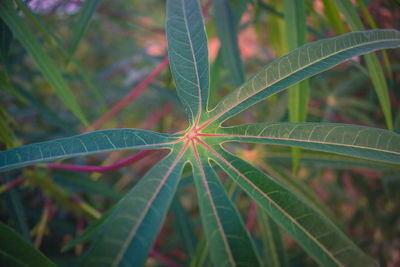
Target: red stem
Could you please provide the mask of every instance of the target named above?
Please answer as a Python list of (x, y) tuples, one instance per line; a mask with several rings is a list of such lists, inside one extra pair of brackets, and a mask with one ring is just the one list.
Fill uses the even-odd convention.
[(142, 92), (154, 79), (169, 63), (169, 58), (165, 57), (161, 63), (136, 87), (122, 100), (112, 107), (110, 111), (109, 111), (94, 122), (85, 132), (98, 129), (111, 118), (124, 108), (133, 100), (139, 96)]
[(24, 180), (22, 177), (17, 177), (19, 178), (14, 179), (11, 181), (1, 186), (0, 187), (0, 193), (2, 193), (12, 189), (22, 184)]
[(159, 253), (154, 249), (152, 249), (150, 253), (150, 254), (156, 258), (157, 258), (165, 264), (172, 267), (181, 267), (183, 266), (179, 264), (170, 259), (163, 255)]
[(88, 172), (96, 172), (103, 173), (112, 171), (121, 168), (139, 160), (151, 153), (151, 150), (143, 150), (127, 158), (107, 166), (93, 166), (81, 165), (67, 164), (53, 163), (49, 163), (48, 166), (51, 169), (57, 169), (73, 171)]
[(247, 230), (250, 232), (254, 224), (256, 216), (256, 212), (257, 206), (255, 201), (253, 200), (252, 200), (247, 222), (246, 225)]

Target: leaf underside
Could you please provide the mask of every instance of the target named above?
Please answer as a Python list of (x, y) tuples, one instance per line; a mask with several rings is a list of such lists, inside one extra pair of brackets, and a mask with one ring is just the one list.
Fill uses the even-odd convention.
[[(211, 163), (218, 165), (264, 210), (272, 220), (283, 228), (322, 266), (374, 265), (373, 261), (358, 248), (354, 243), (323, 215), (295, 193), (248, 163), (225, 151), (221, 144), (225, 142), (253, 142), (282, 145), (329, 152), (386, 163), (400, 164), (400, 136), (395, 133), (379, 129), (351, 125), (320, 123), (264, 123), (224, 127), (220, 126), (225, 120), (269, 96), (355, 56), (379, 49), (400, 46), (400, 32), (393, 30), (377, 30), (351, 33), (305, 45), (270, 63), (241, 86), (228, 95), (212, 110), (207, 110), (209, 75), (207, 41), (200, 6), (197, 0), (167, 0), (167, 34), (170, 65), (179, 98), (188, 114), (189, 128), (184, 135), (170, 135), (135, 129), (105, 130), (52, 141), (24, 146), (0, 152), (0, 170), (4, 171), (32, 164), (71, 157), (118, 150), (168, 148), (171, 152), (148, 172), (119, 203), (99, 229), (91, 246), (79, 263), (85, 266), (126, 266), (143, 264), (161, 226), (175, 193), (183, 167), (187, 162), (192, 165), (204, 230), (211, 259), (215, 266), (230, 265), (260, 266), (260, 258), (241, 218), (218, 178)], [(274, 243), (269, 244), (270, 255), (275, 255), (275, 264), (286, 264), (278, 237), (274, 237)], [(264, 231), (277, 228), (272, 222), (263, 226)]]

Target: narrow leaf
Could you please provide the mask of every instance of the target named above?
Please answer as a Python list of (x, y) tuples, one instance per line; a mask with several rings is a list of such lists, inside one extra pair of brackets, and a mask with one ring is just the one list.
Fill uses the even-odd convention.
[(279, 227), (265, 212), (263, 209), (258, 207), (257, 216), (257, 221), (259, 222), (261, 230), (263, 242), (264, 260), (265, 266), (278, 267), (283, 267), (288, 266), (288, 262), (285, 249)]
[[(8, 216), (10, 217), (16, 230), (28, 241), (31, 242), (31, 238), (29, 230), (28, 222), (26, 216), (25, 209), (22, 203), (19, 192), (18, 192), (17, 188), (13, 188), (13, 189), (5, 193), (5, 199), (7, 211)], [(7, 183), (13, 180), (6, 174), (2, 176), (2, 178), (4, 183)]]
[(237, 22), (235, 19), (234, 13), (231, 6), (230, 0), (214, 0), (213, 4), (214, 10), (214, 18), (217, 31), (221, 44), (221, 50), (222, 54), (225, 64), (228, 69), (235, 86), (241, 85), (245, 80), (245, 75), (242, 62), (240, 57), (240, 53), (238, 44), (237, 31)]
[(104, 152), (133, 149), (149, 149), (170, 147), (179, 140), (179, 137), (171, 135), (158, 133), (146, 130), (130, 129), (118, 129), (114, 130), (108, 130), (96, 131), (88, 133), (60, 139), (23, 146), (4, 151), (0, 151), (0, 172), (38, 163), (52, 161), (59, 159), (87, 155)]
[(345, 124), (323, 123), (257, 123), (225, 128), (220, 128), (216, 130), (217, 134), (200, 134), (206, 137), (212, 138), (221, 137), (215, 142), (237, 141), (284, 145), (329, 152), (371, 160), (396, 164), (400, 164), (400, 135), (390, 131), (376, 128), (350, 125)]
[(37, 250), (19, 234), (11, 228), (2, 222), (0, 222), (0, 262), (2, 266), (41, 266), (45, 267), (50, 266), (57, 266), (52, 262), (45, 256), (41, 252)]
[(206, 111), (209, 85), (209, 70), (207, 37), (204, 28), (204, 24), (198, 0), (167, 0), (167, 16), (166, 29), (168, 45), (168, 53), (170, 60), (171, 71), (177, 88), (178, 95), (189, 117), (189, 121), (190, 125), (197, 125), (200, 119), (201, 111)]
[(44, 50), (38, 40), (22, 18), (18, 14), (12, 5), (12, 1), (0, 1), (0, 16), (6, 23), (16, 37), (18, 38), (21, 43), (34, 59), (39, 67), (40, 70), (44, 76), (54, 89), (59, 97), (70, 110), (86, 125), (89, 125), (83, 113), (75, 99), (72, 93), (69, 89), (62, 75), (59, 71), (56, 65), (48, 54)]
[(192, 162), (195, 183), (198, 194), (201, 216), (207, 239), (208, 246), (211, 258), (215, 266), (233, 266), (237, 265), (252, 266), (259, 266), (260, 264), (256, 251), (244, 224), (213, 169), (210, 165), (206, 150), (202, 146), (198, 147), (193, 141), (194, 158)]
[[(389, 130), (393, 130), (392, 116), (391, 112), (391, 108), (388, 90), (387, 84), (384, 75), (382, 68), (376, 55), (372, 53), (364, 56), (369, 73), (380, 103), (386, 122), (387, 126)], [(360, 31), (365, 29), (365, 28), (361, 20), (358, 16), (357, 12), (350, 0), (335, 0), (338, 7), (345, 17), (347, 22), (349, 23), (353, 31)]]
[(100, 0), (92, 0), (90, 1), (85, 1), (81, 9), (78, 21), (76, 23), (74, 26), (70, 44), (69, 51), (70, 57), (72, 57), (80, 41), (83, 36), (89, 25), (89, 23), (96, 9), (100, 3)]
[(187, 213), (182, 204), (177, 193), (171, 205), (171, 210), (175, 217), (175, 221), (176, 227), (181, 238), (182, 243), (184, 251), (186, 252), (186, 256), (188, 260), (193, 259), (196, 250), (197, 240), (194, 230), (195, 229), (191, 222), (189, 217)]
[(251, 196), (264, 210), (300, 244), (318, 263), (324, 266), (374, 266), (374, 262), (366, 255), (347, 237), (334, 225), (318, 212), (312, 208), (294, 193), (275, 180), (269, 177), (248, 163), (232, 155), (217, 145), (213, 148), (209, 147), (209, 155), (237, 182), (239, 186)]
[(372, 31), (353, 32), (333, 38), (322, 40), (305, 45), (284, 56), (272, 61), (240, 87), (228, 95), (212, 110), (208, 113), (209, 121), (203, 124), (200, 128), (204, 128), (212, 123), (219, 124), (228, 118), (238, 113), (252, 105), (300, 81), (330, 68), (342, 62), (355, 56), (363, 54), (379, 49), (396, 47), (400, 46), (400, 32), (395, 30), (370, 30)]
[[(306, 24), (306, 9), (304, 1), (288, 0), (284, 0), (284, 14), (286, 30), (285, 30), (288, 49), (291, 51), (305, 44), (306, 42), (306, 35), (307, 31)], [(304, 80), (299, 83), (292, 85), (288, 90), (288, 102), (289, 118), (291, 122), (302, 122), (306, 121), (307, 109), (309, 94), (309, 89), (308, 80)], [(293, 156), (293, 173), (297, 173), (297, 168), (300, 156), (300, 152), (299, 148), (292, 148)]]
[(101, 234), (94, 242), (83, 259), (82, 266), (142, 266), (145, 260), (153, 242), (160, 228), (170, 203), (174, 195), (185, 160), (183, 156), (188, 144), (187, 142), (185, 146), (179, 145), (171, 153), (152, 168), (128, 194), (115, 210), (107, 221), (105, 226)]
[(80, 244), (90, 241), (95, 238), (99, 231), (111, 214), (115, 209), (118, 205), (118, 204), (109, 210), (98, 219), (96, 220), (87, 227), (85, 228), (84, 232), (71, 241), (66, 245), (62, 248), (61, 252), (65, 252), (71, 249)]

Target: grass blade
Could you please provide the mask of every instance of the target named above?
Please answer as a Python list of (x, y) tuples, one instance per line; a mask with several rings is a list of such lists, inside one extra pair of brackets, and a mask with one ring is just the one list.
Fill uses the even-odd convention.
[(75, 52), (77, 48), (79, 43), (88, 27), (91, 19), (95, 11), (100, 3), (100, 0), (93, 0), (89, 1), (85, 1), (81, 9), (78, 21), (76, 23), (74, 26), (71, 39), (71, 43), (69, 49), (69, 54), (70, 58), (72, 57)]
[[(392, 116), (389, 96), (388, 89), (385, 77), (381, 66), (377, 57), (374, 53), (372, 53), (364, 56), (369, 74), (379, 100), (386, 122), (386, 124), (389, 130), (393, 130)], [(345, 17), (347, 22), (349, 23), (353, 31), (360, 31), (365, 29), (360, 18), (359, 18), (356, 10), (352, 3), (348, 0), (335, 0), (338, 7)]]
[[(305, 44), (306, 40), (307, 27), (306, 26), (306, 9), (304, 1), (289, 0), (285, 0), (284, 3), (285, 32), (286, 32), (287, 48), (291, 51)], [(289, 112), (289, 118), (291, 122), (302, 122), (306, 121), (307, 109), (309, 94), (309, 87), (308, 80), (306, 79), (297, 84), (292, 85), (288, 90), (288, 100), (289, 104), (288, 108)], [(293, 173), (296, 173), (300, 156), (300, 148), (292, 148), (293, 156)]]
[(215, 24), (217, 31), (221, 44), (221, 50), (224, 62), (229, 71), (231, 77), (234, 82), (235, 86), (239, 86), (241, 84), (245, 81), (245, 75), (241, 59), (240, 54), (238, 43), (237, 32), (237, 22), (235, 19), (234, 13), (231, 6), (230, 0), (213, 0), (214, 16)]
[(2, 222), (0, 222), (0, 261), (3, 266), (32, 266), (55, 267), (56, 265), (52, 262), (45, 256), (41, 252), (37, 250), (19, 234), (14, 230)]
[(88, 127), (88, 123), (83, 113), (59, 70), (49, 55), (46, 53), (36, 37), (16, 11), (12, 5), (12, 1), (0, 1), (0, 16), (6, 23), (13, 33), (29, 53), (34, 59), (43, 75), (52, 86), (61, 100), (75, 115), (83, 123)]
[(284, 245), (283, 242), (279, 227), (265, 212), (262, 208), (258, 207), (257, 216), (257, 220), (260, 225), (263, 241), (264, 258), (264, 262), (266, 266), (277, 267), (285, 267), (289, 266)]

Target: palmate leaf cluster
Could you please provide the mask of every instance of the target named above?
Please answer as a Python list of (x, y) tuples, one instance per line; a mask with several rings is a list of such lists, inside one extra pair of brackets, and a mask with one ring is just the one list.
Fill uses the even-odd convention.
[[(85, 266), (141, 266), (146, 259), (176, 192), (183, 168), (187, 164), (191, 166), (198, 197), (202, 222), (210, 257), (215, 266), (235, 265), (256, 266), (263, 264), (256, 248), (235, 206), (215, 172), (215, 165), (220, 167), (232, 179), (266, 212), (265, 223), (277, 224), (290, 234), (317, 262), (324, 266), (366, 266), (375, 265), (372, 260), (324, 215), (304, 199), (273, 178), (226, 150), (222, 144), (229, 142), (246, 142), (281, 145), (335, 153), (383, 163), (400, 164), (400, 135), (386, 130), (345, 124), (323, 123), (271, 123), (265, 122), (227, 127), (223, 126), (224, 121), (257, 103), (305, 79), (328, 69), (348, 59), (380, 49), (400, 47), (400, 32), (393, 30), (375, 30), (354, 32), (307, 44), (271, 62), (229, 94), (213, 108), (208, 105), (209, 86), (210, 82), (207, 41), (201, 10), (197, 0), (167, 0), (167, 23), (166, 27), (170, 65), (178, 96), (189, 118), (189, 127), (181, 134), (166, 134), (136, 129), (120, 129), (96, 131), (76, 136), (23, 146), (0, 152), (0, 170), (5, 171), (33, 164), (67, 158), (104, 152), (133, 149), (169, 149), (168, 155), (151, 168), (147, 173), (117, 205), (100, 226), (88, 250), (78, 264)], [(277, 256), (277, 265), (282, 264)]]

